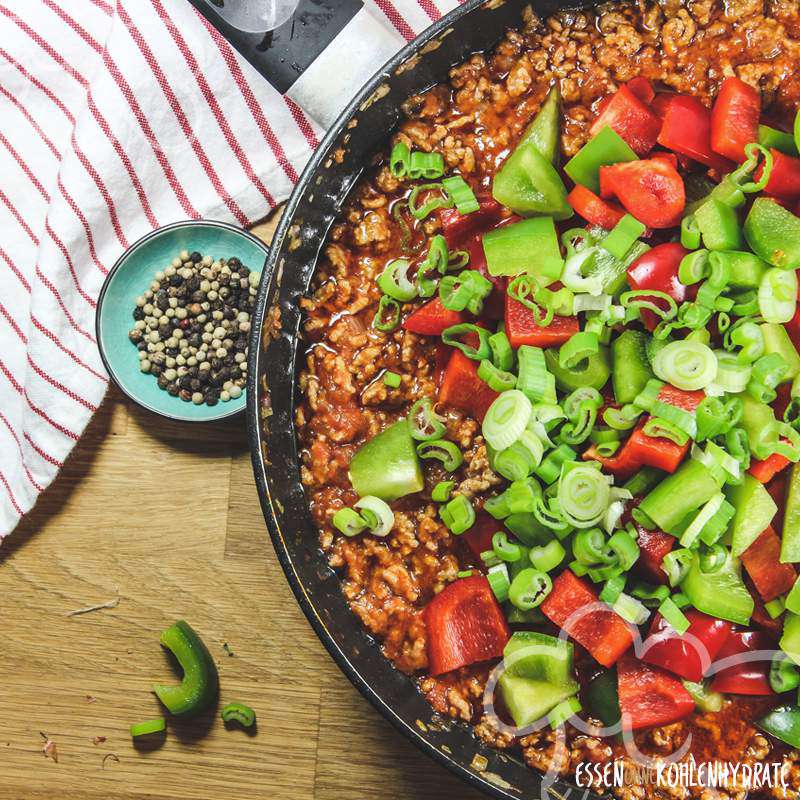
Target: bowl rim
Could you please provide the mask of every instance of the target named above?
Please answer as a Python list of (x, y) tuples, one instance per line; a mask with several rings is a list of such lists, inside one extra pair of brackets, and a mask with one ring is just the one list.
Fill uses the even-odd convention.
[(263, 275), (271, 250), (271, 246), (248, 231), (230, 222), (203, 218), (174, 221), (149, 231), (128, 246), (116, 260), (106, 275), (98, 297), (95, 312), (95, 334), (99, 353), (105, 369), (110, 379), (123, 395), (138, 406), (165, 419), (190, 424), (212, 424), (238, 416), (246, 413), (248, 382), (242, 395), (243, 402), (239, 403), (238, 407), (210, 419), (193, 419), (168, 412), (154, 407), (137, 397), (125, 388), (117, 376), (106, 353), (101, 330), (101, 315), (106, 293), (114, 277), (131, 254), (151, 240), (169, 231), (201, 225), (223, 229), (239, 235), (249, 240), (264, 252)]

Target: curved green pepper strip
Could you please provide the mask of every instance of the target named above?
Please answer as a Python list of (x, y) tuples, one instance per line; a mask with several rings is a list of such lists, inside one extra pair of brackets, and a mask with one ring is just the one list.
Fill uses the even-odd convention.
[(256, 717), (255, 711), (244, 703), (238, 702), (231, 702), (224, 707), (221, 712), (222, 719), (225, 723), (236, 722), (246, 728), (252, 727), (255, 723)]
[(756, 723), (762, 730), (792, 747), (800, 747), (800, 708), (793, 706), (787, 706), (774, 709)]
[(176, 686), (153, 685), (153, 690), (164, 706), (172, 713), (178, 715), (195, 715), (207, 709), (216, 699), (218, 691), (218, 674), (216, 666), (206, 646), (194, 630), (185, 621), (180, 620), (163, 632), (159, 642), (174, 655), (183, 671), (183, 679), (181, 684)]
[(134, 738), (160, 733), (166, 731), (166, 723), (165, 718), (162, 717), (146, 721), (131, 725), (130, 730), (130, 735)]
[(556, 350), (552, 348), (545, 350), (545, 359), (548, 370), (555, 377), (556, 383), (562, 391), (571, 391), (584, 387), (591, 387), (599, 390), (606, 384), (611, 373), (608, 348), (601, 346), (598, 351), (570, 369), (562, 368)]

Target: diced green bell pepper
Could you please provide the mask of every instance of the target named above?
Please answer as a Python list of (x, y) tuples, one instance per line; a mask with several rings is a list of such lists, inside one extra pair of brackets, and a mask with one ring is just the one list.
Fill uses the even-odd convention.
[(781, 650), (796, 664), (800, 665), (800, 615), (787, 611), (784, 618), (783, 634), (780, 643)]
[(727, 499), (734, 507), (736, 511), (731, 524), (732, 554), (737, 557), (744, 553), (770, 524), (777, 510), (777, 506), (763, 484), (747, 472), (740, 484), (726, 486)]
[(748, 625), (754, 609), (754, 601), (741, 577), (740, 561), (729, 554), (725, 564), (715, 572), (711, 573), (702, 572), (699, 555), (695, 554), (688, 573), (681, 586), (683, 592), (689, 599), (692, 606), (705, 614), (742, 625)]
[(800, 218), (773, 201), (760, 196), (754, 202), (744, 224), (744, 233), (748, 243), (753, 251), (770, 264), (786, 269), (800, 269)]
[(774, 444), (777, 439), (777, 432), (775, 428), (775, 417), (773, 409), (764, 403), (760, 402), (745, 392), (741, 396), (743, 403), (743, 411), (740, 424), (747, 434), (749, 446), (752, 453), (757, 459), (766, 459), (774, 450)]
[(782, 706), (771, 711), (756, 722), (757, 726), (770, 735), (794, 748), (800, 748), (800, 709), (796, 706)]
[(183, 671), (183, 679), (181, 684), (176, 686), (153, 685), (153, 691), (164, 706), (175, 715), (191, 716), (200, 713), (208, 708), (217, 697), (219, 685), (216, 665), (206, 646), (194, 630), (185, 621), (180, 620), (163, 632), (159, 642), (174, 655)]
[(620, 404), (631, 403), (644, 388), (647, 382), (654, 377), (647, 355), (647, 342), (649, 337), (646, 333), (632, 329), (627, 329), (613, 341), (611, 349), (612, 359), (612, 378), (615, 400)]
[(583, 387), (590, 387), (600, 390), (605, 384), (611, 374), (608, 347), (600, 346), (599, 350), (581, 361), (574, 367), (569, 369), (561, 366), (559, 360), (558, 351), (554, 348), (548, 348), (545, 352), (545, 359), (548, 370), (555, 378), (556, 384), (562, 391), (571, 391)]
[(670, 531), (676, 528), (688, 514), (699, 508), (720, 491), (720, 484), (714, 474), (698, 460), (690, 459), (682, 464), (675, 473), (669, 475), (650, 492), (640, 504), (639, 509), (663, 531)]
[(560, 104), (561, 98), (559, 85), (557, 81), (549, 91), (538, 113), (526, 129), (517, 146), (531, 143), (551, 164), (557, 164), (559, 149)]
[(701, 233), (704, 246), (711, 251), (740, 250), (744, 244), (739, 221), (735, 209), (719, 200), (712, 198), (702, 205), (695, 211), (694, 216)]
[(786, 382), (791, 380), (800, 373), (800, 357), (783, 324), (767, 323), (761, 325), (761, 331), (764, 337), (765, 355), (776, 353), (780, 355), (788, 367), (782, 382)]
[(729, 251), (721, 254), (729, 270), (729, 286), (736, 289), (758, 289), (762, 278), (768, 267), (764, 261), (754, 254), (746, 251)]
[(585, 691), (585, 697), (589, 713), (600, 720), (607, 727), (612, 727), (619, 723), (621, 718), (617, 680), (617, 674), (615, 668), (601, 673), (589, 683)]
[(504, 649), (504, 666), (509, 673), (521, 677), (536, 680), (542, 680), (555, 685), (576, 687), (573, 666), (574, 649), (572, 642), (535, 631), (518, 631), (513, 634)]
[(800, 462), (793, 465), (790, 474), (786, 499), (780, 559), (782, 563), (800, 563)]
[(536, 518), (533, 513), (525, 512), (519, 512), (511, 515), (504, 520), (504, 525), (523, 543), (529, 546), (536, 546), (545, 544), (552, 539), (552, 531), (540, 523)]
[(682, 680), (683, 686), (692, 697), (696, 705), (701, 711), (708, 712), (719, 712), (722, 708), (724, 700), (724, 696), (718, 692), (711, 691), (706, 683), (698, 683)]
[(599, 171), (601, 166), (607, 166), (617, 163), (638, 160), (637, 155), (625, 141), (610, 127), (606, 126), (587, 142), (565, 166), (564, 171), (575, 183), (583, 185), (598, 195), (600, 190), (599, 179)]
[(563, 269), (563, 260), (553, 219), (549, 217), (538, 217), (502, 226), (485, 234), (482, 240), (489, 274), (493, 276), (506, 275), (513, 276), (525, 273), (535, 276), (542, 285), (547, 285), (559, 279)]
[(354, 489), (360, 497), (375, 496), (387, 502), (391, 502), (406, 495), (421, 491), (424, 487), (424, 480), (414, 442), (407, 421), (403, 419), (395, 423), (364, 444), (352, 457), (349, 470), (350, 479)]
[(573, 686), (560, 686), (542, 681), (516, 676), (504, 671), (498, 682), (504, 702), (515, 723), (518, 727), (524, 727), (543, 717), (564, 700), (574, 695), (578, 691), (577, 683)]
[(534, 141), (517, 146), (493, 178), (492, 191), (494, 199), (521, 216), (549, 215), (558, 220), (568, 219), (574, 213), (566, 198), (567, 192), (559, 173), (550, 161), (540, 153)]
[(787, 155), (794, 156), (798, 156), (798, 149), (794, 139), (793, 135), (762, 124), (759, 127), (758, 142), (768, 149), (773, 148)]

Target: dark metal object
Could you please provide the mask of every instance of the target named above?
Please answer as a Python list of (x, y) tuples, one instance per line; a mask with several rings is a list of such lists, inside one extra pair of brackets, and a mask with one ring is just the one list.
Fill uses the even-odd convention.
[[(393, 724), (426, 753), (471, 784), (497, 798), (539, 798), (543, 795), (542, 777), (515, 758), (482, 745), (469, 726), (435, 714), (409, 677), (395, 670), (349, 608), (341, 592), (339, 577), (329, 568), (321, 551), (300, 480), (295, 425), (296, 373), (305, 344), (298, 335), (301, 316), (298, 302), (307, 290), (329, 228), (371, 156), (386, 144), (387, 136), (401, 118), (400, 104), (409, 96), (447, 78), (448, 68), (463, 61), (470, 53), (491, 48), (509, 28), (519, 26), (528, 0), (497, 2), (470, 1), (447, 16), (403, 50), (382, 69), (347, 108), (308, 164), (287, 206), (272, 245), (259, 292), (250, 349), (248, 397), (249, 432), (256, 480), (266, 522), (282, 567), (299, 602), (322, 642), (354, 685)], [(578, 798), (589, 793), (566, 782), (556, 782), (544, 796)], [(552, 14), (565, 4), (546, 0), (533, 3), (540, 16)], [(488, 766), (479, 772), (473, 765), (476, 753), (486, 758)], [(331, 154), (341, 149), (344, 157), (334, 160)]]

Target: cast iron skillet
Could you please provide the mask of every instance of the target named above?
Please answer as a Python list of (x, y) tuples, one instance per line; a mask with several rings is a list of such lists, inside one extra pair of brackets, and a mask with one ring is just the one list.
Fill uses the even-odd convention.
[[(345, 110), (308, 164), (287, 206), (266, 264), (255, 310), (249, 367), (248, 404), (249, 431), (255, 475), (264, 515), (277, 555), (300, 605), (325, 646), (352, 683), (391, 722), (418, 747), (472, 785), (497, 798), (539, 798), (542, 794), (542, 777), (515, 758), (484, 746), (467, 725), (436, 714), (409, 678), (394, 668), (348, 607), (341, 591), (339, 577), (329, 568), (318, 546), (318, 534), (311, 520), (300, 478), (295, 426), (296, 373), (302, 363), (305, 344), (298, 334), (301, 317), (298, 302), (307, 289), (329, 229), (361, 172), (401, 118), (400, 104), (409, 96), (446, 79), (450, 67), (465, 60), (471, 53), (491, 48), (509, 28), (521, 25), (523, 9), (531, 4), (542, 18), (564, 7), (576, 7), (556, 0), (469, 0), (411, 43), (381, 69)], [(561, 781), (548, 790), (554, 798), (588, 796), (588, 792)], [(487, 767), (479, 771), (472, 765), (476, 753), (486, 758)]]

